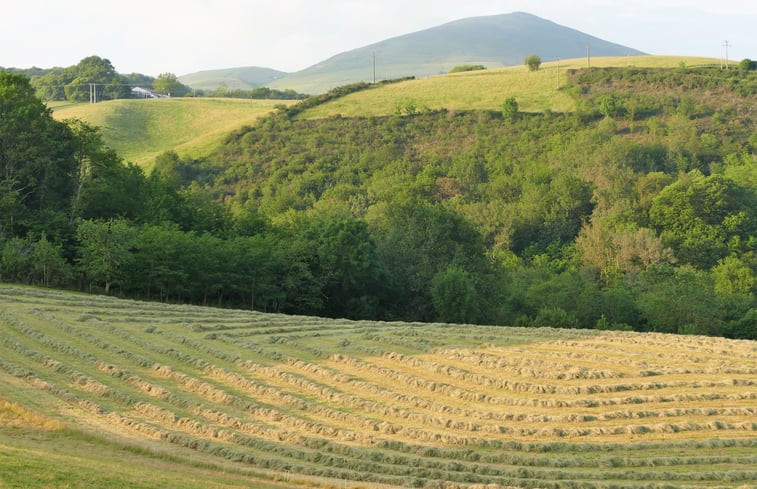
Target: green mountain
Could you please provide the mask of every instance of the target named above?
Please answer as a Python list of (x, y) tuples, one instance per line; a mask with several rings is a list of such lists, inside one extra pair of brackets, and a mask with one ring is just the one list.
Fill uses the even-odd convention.
[(240, 67), (225, 69), (213, 70), (209, 70), (183, 75), (178, 78), (180, 82), (193, 88), (207, 90), (215, 90), (221, 83), (225, 83), (230, 90), (240, 89), (243, 90), (248, 90), (268, 84), (286, 75), (287, 73), (268, 68), (254, 67)]
[(586, 56), (588, 45), (593, 56), (623, 56), (644, 54), (639, 51), (603, 40), (527, 13), (518, 12), (502, 15), (467, 18), (417, 32), (408, 34), (342, 53), (301, 71), (285, 76), (268, 84), (273, 88), (288, 88), (307, 93), (320, 93), (336, 86), (373, 79), (373, 59), (375, 54), (377, 79), (389, 79), (407, 76), (424, 77), (448, 72), (454, 66), (471, 63), (495, 67), (519, 65), (528, 54), (537, 53), (545, 61)]

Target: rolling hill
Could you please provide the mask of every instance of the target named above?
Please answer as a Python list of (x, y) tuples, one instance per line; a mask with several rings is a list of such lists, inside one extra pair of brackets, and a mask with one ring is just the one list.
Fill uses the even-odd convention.
[[(504, 99), (511, 96), (517, 99), (520, 109), (526, 112), (543, 112), (549, 110), (559, 112), (569, 112), (575, 110), (575, 101), (569, 94), (557, 89), (558, 75), (558, 62), (544, 62), (539, 71), (531, 72), (524, 66), (519, 66), (457, 73), (395, 83), (378, 85), (372, 89), (353, 93), (305, 111), (303, 117), (316, 118), (340, 115), (346, 117), (362, 117), (390, 115), (410, 103), (419, 109), (480, 110), (500, 110)], [(604, 68), (613, 67), (673, 68), (683, 64), (687, 66), (717, 65), (718, 59), (695, 57), (646, 56), (623, 57), (592, 58), (591, 66)], [(587, 67), (587, 62), (585, 58), (564, 59), (559, 62), (561, 86), (565, 85), (568, 70)]]
[[(119, 100), (93, 104), (52, 103), (56, 119), (79, 118), (101, 127), (105, 142), (127, 160), (148, 167), (157, 155), (166, 150), (174, 150), (182, 155), (201, 157), (213, 150), (228, 132), (250, 124), (282, 103), (289, 105), (293, 101), (191, 98), (155, 100)], [(378, 86), (342, 97), (307, 110), (300, 116), (304, 118), (320, 118), (333, 116), (362, 117), (393, 114), (399, 106), (412, 102), (419, 108), (459, 110), (500, 110), (503, 99), (509, 96), (516, 97), (521, 109), (526, 112), (555, 111), (572, 111), (575, 103), (565, 92), (556, 90), (557, 62), (546, 62), (538, 72), (530, 72), (523, 66), (453, 74)], [(626, 67), (630, 63), (638, 67), (676, 67), (683, 63), (690, 66), (717, 63), (715, 59), (688, 57), (639, 56), (633, 57), (594, 58), (591, 65), (599, 67)], [(586, 58), (560, 61), (560, 77), (569, 69), (586, 66)]]
[(611, 43), (527, 13), (517, 12), (509, 14), (462, 19), (418, 32), (408, 34), (342, 53), (312, 66), (269, 83), (271, 88), (287, 88), (306, 93), (320, 93), (334, 87), (360, 81), (372, 81), (372, 62), (374, 54), (376, 58), (376, 76), (378, 80), (410, 76), (423, 77), (445, 73), (457, 65), (472, 63), (495, 67), (519, 65), (528, 54), (537, 53), (546, 61), (561, 58), (574, 58), (585, 56), (589, 45), (593, 56), (626, 56), (644, 54), (634, 49)]
[(237, 90), (235, 89), (247, 90), (266, 85), (286, 75), (286, 73), (274, 69), (259, 67), (239, 67), (234, 68), (215, 70), (209, 70), (183, 75), (178, 78), (180, 82), (195, 89), (211, 90), (215, 90), (221, 83), (225, 83), (230, 90)]
[(252, 124), (260, 117), (270, 112), (275, 105), (292, 102), (273, 100), (261, 100), (201, 98), (173, 98), (167, 99), (117, 100), (93, 104), (67, 104), (54, 107), (54, 117), (59, 120), (78, 118), (101, 128), (104, 141), (125, 159), (142, 166), (150, 166), (157, 155), (168, 150), (173, 150), (180, 154), (195, 157), (203, 156), (215, 148), (227, 133), (242, 126)]
[(376, 484), (411, 487), (468, 487), (472, 484), (530, 488), (750, 487), (756, 483), (755, 389), (757, 370), (754, 342), (687, 336), (594, 331), (334, 320), (130, 301), (0, 284), (0, 487), (31, 487), (267, 487), (275, 481), (279, 487), (371, 487)]

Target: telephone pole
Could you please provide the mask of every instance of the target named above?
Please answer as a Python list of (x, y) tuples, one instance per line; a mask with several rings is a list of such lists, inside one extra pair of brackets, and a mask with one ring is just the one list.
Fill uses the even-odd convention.
[(728, 70), (729, 68), (728, 50), (729, 46), (730, 46), (729, 41), (725, 40), (723, 46), (724, 44), (725, 50), (725, 69)]
[(560, 57), (557, 57), (557, 88), (559, 91), (560, 87), (560, 67), (559, 63), (560, 61)]
[(373, 64), (373, 84), (377, 83), (376, 82), (376, 54), (374, 50), (372, 58)]
[(590, 46), (591, 45), (587, 44), (587, 67), (590, 68), (591, 66), (591, 51)]

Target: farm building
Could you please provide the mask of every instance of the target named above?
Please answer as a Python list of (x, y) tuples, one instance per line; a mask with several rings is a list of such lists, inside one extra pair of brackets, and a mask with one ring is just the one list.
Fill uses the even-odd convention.
[(169, 98), (171, 95), (159, 93), (152, 90), (147, 89), (140, 87), (133, 87), (131, 90), (133, 98)]

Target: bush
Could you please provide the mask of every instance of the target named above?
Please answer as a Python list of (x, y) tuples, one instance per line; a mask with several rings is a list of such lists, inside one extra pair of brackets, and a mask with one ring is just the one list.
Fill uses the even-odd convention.
[(530, 71), (538, 71), (542, 62), (539, 56), (535, 54), (531, 54), (525, 58), (524, 63), (528, 67)]
[(467, 72), (472, 71), (484, 70), (487, 68), (483, 65), (479, 64), (477, 65), (460, 65), (452, 68), (449, 73)]

